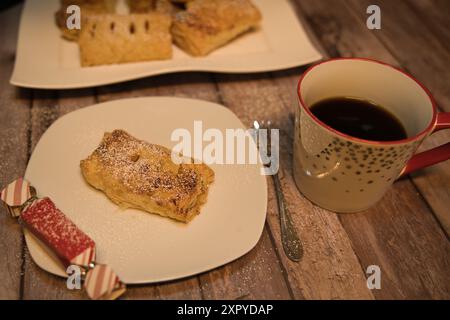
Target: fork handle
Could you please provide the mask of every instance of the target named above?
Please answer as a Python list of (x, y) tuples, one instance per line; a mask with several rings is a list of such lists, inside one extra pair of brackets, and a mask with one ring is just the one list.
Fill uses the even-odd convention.
[(273, 176), (277, 196), (280, 219), (281, 236), (283, 248), (287, 257), (293, 261), (298, 262), (301, 258), (303, 254), (303, 247), (294, 227), (289, 209), (287, 208), (284, 196), (281, 190), (281, 185), (278, 173)]

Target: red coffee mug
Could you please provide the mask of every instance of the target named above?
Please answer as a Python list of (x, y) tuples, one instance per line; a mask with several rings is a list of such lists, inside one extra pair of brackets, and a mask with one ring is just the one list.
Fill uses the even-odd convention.
[[(450, 127), (450, 113), (438, 113), (435, 101), (427, 89), (411, 76), (399, 69), (384, 63), (368, 59), (352, 58), (343, 58), (321, 62), (308, 69), (301, 78), (298, 85), (299, 107), (296, 114), (296, 130), (294, 142), (294, 159), (293, 164), (295, 181), (300, 191), (313, 202), (327, 209), (338, 212), (354, 212), (366, 209), (378, 201), (397, 178), (418, 169), (446, 160), (450, 158), (450, 143), (415, 155), (416, 150), (425, 138), (436, 131)], [(356, 138), (340, 132), (328, 126), (313, 115), (309, 109), (314, 104), (321, 100), (335, 97), (353, 97), (368, 100), (384, 107), (397, 116), (406, 129), (408, 138), (395, 141), (372, 141)]]

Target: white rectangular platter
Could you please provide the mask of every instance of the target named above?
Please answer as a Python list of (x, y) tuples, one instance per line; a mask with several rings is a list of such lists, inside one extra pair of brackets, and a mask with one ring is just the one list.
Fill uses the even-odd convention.
[[(92, 67), (80, 67), (78, 44), (63, 40), (55, 23), (54, 14), (59, 8), (59, 0), (26, 0), (21, 19), (15, 65), (10, 84), (22, 87), (49, 89), (64, 89), (90, 87), (114, 83), (167, 73), (193, 71), (202, 71), (232, 73), (248, 73), (280, 70), (307, 64), (321, 59), (320, 53), (313, 47), (288, 0), (253, 0), (263, 14), (263, 20), (260, 27), (243, 35), (229, 44), (204, 57), (192, 57), (174, 46), (173, 58), (169, 60), (144, 62)], [(118, 8), (124, 10), (126, 5), (122, 4)]]

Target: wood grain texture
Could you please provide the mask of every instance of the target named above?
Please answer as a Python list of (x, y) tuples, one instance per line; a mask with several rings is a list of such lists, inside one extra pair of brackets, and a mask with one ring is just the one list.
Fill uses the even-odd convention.
[[(438, 33), (431, 32), (433, 28), (447, 26), (450, 21), (448, 14), (449, 1), (446, 5), (438, 1), (434, 9), (413, 10), (406, 2), (395, 2), (395, 8), (392, 1), (379, 1), (382, 12), (382, 29), (372, 33), (382, 42), (382, 47), (386, 46), (390, 52), (394, 55), (397, 62), (420, 81), (427, 86), (436, 100), (441, 111), (450, 112), (450, 88), (447, 84), (450, 80), (448, 69), (450, 65), (450, 52), (447, 46), (443, 45)], [(450, 202), (450, 160), (442, 163), (413, 174), (413, 181), (426, 199), (448, 236), (450, 235), (450, 210), (441, 204)], [(450, 141), (450, 131), (446, 130), (425, 140), (420, 150), (422, 151), (446, 142)], [(354, 12), (360, 12), (369, 1), (352, 1), (347, 3)], [(443, 9), (436, 19), (422, 18), (427, 15), (437, 15), (437, 8)], [(410, 1), (412, 3), (425, 5), (428, 1)], [(393, 11), (402, 12), (402, 15), (398, 15)], [(447, 24), (445, 22), (444, 13), (447, 17)], [(371, 33), (367, 29), (366, 33)]]
[(276, 299), (292, 299), (285, 277), (285, 275), (280, 268), (280, 262), (274, 249), (268, 230), (267, 225), (260, 239), (255, 248), (243, 257), (218, 269), (200, 275), (201, 288), (205, 299)]
[[(289, 298), (288, 289), (276, 258), (274, 250), (265, 230), (257, 248), (247, 255), (225, 266), (208, 273), (199, 275), (197, 284), (193, 282), (195, 277), (189, 282), (178, 281), (180, 294), (197, 286), (202, 297), (207, 298), (235, 299), (240, 298), (249, 298), (270, 299)], [(205, 73), (185, 73), (168, 75), (135, 81), (129, 86), (118, 85), (99, 88), (98, 101), (107, 101), (122, 98), (141, 96), (169, 96), (193, 98), (216, 102), (220, 102), (220, 98), (215, 85), (210, 75)], [(162, 284), (158, 286), (160, 293), (160, 298), (165, 298), (169, 293), (164, 291), (172, 284)], [(139, 298), (146, 296), (146, 290), (142, 287)], [(190, 295), (185, 298), (199, 298)]]
[[(442, 227), (445, 231), (448, 239), (450, 236), (450, 160), (442, 163), (423, 169), (411, 174), (412, 180), (421, 194), (426, 200), (431, 208), (434, 212)], [(450, 142), (450, 130), (445, 130), (434, 134), (423, 143), (419, 149), (419, 152)]]
[[(448, 71), (448, 66), (450, 59), (450, 52), (442, 44), (434, 33), (430, 31), (427, 24), (416, 11), (412, 10), (406, 1), (397, 1), (381, 0), (376, 2), (380, 6), (382, 13), (382, 25), (381, 30), (371, 31), (366, 29), (367, 33), (371, 33), (377, 37), (402, 66), (406, 70), (412, 74), (420, 81), (432, 91), (434, 97), (444, 110), (450, 111), (450, 88), (447, 83), (450, 83), (450, 74)], [(344, 1), (345, 5), (352, 9), (355, 19), (361, 19), (364, 24), (366, 16), (365, 12), (368, 5), (372, 4), (372, 0), (352, 0), (348, 1)], [(359, 25), (355, 23), (355, 28)]]
[[(30, 142), (30, 152), (32, 152), (42, 135), (54, 121), (68, 112), (93, 104), (95, 100), (92, 89), (81, 90), (62, 92), (33, 90), (33, 102), (31, 108), (31, 118), (30, 129), (31, 133)], [(75, 290), (71, 291), (67, 289), (65, 279), (50, 274), (40, 269), (34, 262), (28, 250), (25, 245), (25, 253), (23, 285), (23, 299), (29, 299), (33, 300), (40, 299), (44, 300), (51, 299), (62, 299), (66, 300), (73, 299), (86, 299), (87, 295), (82, 290)]]
[[(165, 283), (129, 287), (122, 299), (375, 299), (450, 299), (450, 243), (448, 237), (450, 229), (450, 161), (417, 172), (408, 179), (397, 181), (381, 202), (365, 213), (338, 215), (314, 206), (297, 191), (292, 176), (292, 144), (294, 111), (297, 106), (295, 89), (299, 76), (305, 71), (305, 67), (276, 72), (247, 75), (215, 75), (207, 73), (184, 73), (165, 75), (91, 89), (58, 91), (20, 90), (8, 84), (13, 65), (18, 21), (21, 8), (17, 6), (0, 13), (0, 135), (0, 186), (24, 173), (28, 158), (43, 133), (57, 119), (67, 113), (95, 103), (133, 97), (154, 96), (174, 96), (201, 99), (227, 105), (249, 128), (254, 120), (271, 120), (274, 126), (281, 128), (281, 180), (288, 207), (293, 213), (294, 224), (305, 246), (305, 255), (299, 264), (286, 259), (281, 245), (277, 204), (272, 178), (268, 179), (268, 217), (261, 239), (251, 252), (231, 263), (200, 275)], [(366, 9), (371, 0), (292, 0), (293, 6), (312, 40), (325, 57), (371, 57), (404, 68), (428, 86), (443, 110), (450, 111), (448, 10), (450, 5), (447, 0), (376, 1), (382, 10), (382, 30), (370, 31), (365, 27)], [(0, 260), (0, 299), (87, 299), (83, 291), (67, 291), (64, 280), (43, 271), (36, 266), (24, 244), (19, 226), (0, 208)], [(382, 273), (382, 290), (367, 290), (365, 269), (372, 264), (380, 265)], [(442, 131), (428, 139), (420, 149), (426, 149), (450, 140), (450, 131)]]
[(419, 23), (424, 23), (429, 28), (429, 32), (435, 35), (438, 40), (447, 51), (450, 51), (450, 34), (448, 30), (450, 19), (449, 15), (450, 11), (450, 2), (447, 0), (406, 0), (407, 4), (416, 12), (416, 15), (420, 17)]
[(209, 74), (205, 73), (181, 73), (177, 74), (163, 75), (154, 77), (122, 83), (114, 85), (104, 86), (97, 89), (97, 97), (99, 102), (109, 101), (117, 99), (152, 96), (172, 96), (188, 98), (193, 98), (215, 102), (217, 101), (217, 93), (214, 84), (211, 79)]
[(372, 295), (367, 288), (365, 278), (357, 258), (354, 253), (349, 239), (336, 215), (316, 207), (300, 195), (295, 186), (291, 172), (292, 137), (293, 133), (292, 109), (285, 105), (280, 96), (280, 92), (277, 83), (263, 74), (257, 75), (216, 75), (218, 87), (223, 103), (236, 113), (246, 126), (250, 127), (254, 120), (270, 120), (275, 128), (282, 128), (280, 141), (281, 155), (281, 170), (280, 177), (283, 191), (289, 208), (293, 214), (293, 219), (305, 248), (305, 254), (300, 263), (291, 262), (284, 254), (280, 240), (279, 219), (275, 192), (270, 179), (268, 221), (272, 236), (277, 248), (278, 254), (286, 272), (294, 297), (298, 299), (311, 299), (360, 298), (371, 299)]
[(381, 290), (372, 290), (377, 299), (450, 299), (450, 274), (444, 270), (450, 270), (450, 245), (442, 231), (429, 211), (428, 207), (409, 180), (405, 179), (397, 182), (393, 186), (378, 204), (365, 212), (358, 214), (340, 214), (340, 219), (351, 237), (354, 248), (364, 268), (370, 265), (378, 265), (381, 269)]
[[(406, 180), (401, 182), (397, 182), (386, 197), (368, 212), (375, 212), (379, 220), (371, 219), (371, 214), (349, 215), (340, 215), (341, 222), (352, 240), (353, 246), (364, 268), (371, 264), (367, 259), (367, 250), (383, 252), (383, 259), (377, 260), (382, 270), (392, 265), (402, 265), (402, 261), (410, 261), (410, 257), (417, 255), (417, 247), (421, 247), (423, 239), (428, 239), (427, 245), (439, 248), (441, 254), (444, 258), (437, 264), (429, 262), (426, 258), (417, 264), (407, 264), (409, 277), (424, 285), (427, 290), (420, 290), (401, 281), (406, 281), (404, 275), (398, 274), (396, 278), (391, 278), (389, 284), (397, 288), (390, 287), (372, 291), (376, 298), (398, 298), (400, 291), (405, 298), (432, 297), (443, 297), (450, 289), (448, 280), (441, 288), (436, 283), (443, 279), (442, 271), (448, 263), (448, 244), (440, 227), (436, 229), (429, 209), (410, 181)], [(306, 1), (298, 1), (302, 13), (314, 24), (313, 28), (329, 54), (339, 56), (367, 56), (388, 62), (398, 66), (402, 64), (383, 44), (375, 34), (380, 31), (369, 31), (365, 25), (365, 8), (361, 5), (357, 9), (347, 6), (347, 1), (334, 1), (334, 6), (329, 6), (330, 2)], [(373, 242), (366, 242), (364, 246), (360, 246), (361, 230), (365, 230), (367, 224), (375, 228), (382, 225), (385, 233), (395, 235), (395, 241), (403, 250), (397, 251), (395, 255), (391, 254), (391, 249), (383, 239), (383, 234), (377, 234), (379, 239), (373, 238)], [(428, 222), (417, 226), (418, 233), (408, 233), (404, 231), (409, 229), (405, 215), (409, 214), (406, 208), (400, 208), (407, 205), (404, 201), (416, 203), (417, 207), (421, 207)], [(396, 223), (383, 223), (389, 221), (394, 207), (400, 220)], [(423, 270), (431, 280), (424, 282), (420, 275)], [(437, 186), (437, 190), (449, 190), (445, 181), (443, 185)], [(397, 183), (402, 183), (409, 186), (399, 189)], [(444, 177), (449, 172), (444, 169), (440, 172)], [(422, 271), (417, 271), (420, 266), (424, 267)], [(383, 28), (387, 22), (383, 20)], [(448, 203), (447, 199), (440, 203)], [(428, 141), (433, 142), (434, 137)]]
[[(173, 95), (184, 96), (185, 92), (184, 88), (188, 88), (190, 86), (179, 86), (175, 89), (166, 89), (171, 87), (174, 88), (171, 84), (173, 75), (159, 76), (155, 78), (142, 79), (126, 83), (125, 85), (121, 84), (108, 86), (99, 88), (97, 96), (98, 101), (102, 102), (136, 97), (153, 96), (157, 95), (162, 96), (173, 94)], [(189, 277), (191, 278), (166, 283), (147, 286), (137, 286), (129, 287), (124, 298), (127, 299), (201, 299), (201, 291), (199, 285), (198, 277)], [(189, 77), (194, 82), (197, 76), (190, 74)]]
[[(2, 44), (0, 48), (0, 134), (1, 138), (0, 149), (0, 188), (6, 185), (24, 174), (28, 157), (27, 143), (29, 135), (28, 128), (30, 115), (29, 110), (30, 99), (28, 90), (17, 90), (9, 85), (9, 77), (12, 72), (12, 68), (15, 52), (17, 28), (16, 17), (20, 14), (21, 7), (16, 7), (0, 13), (0, 40)], [(4, 206), (0, 204), (0, 253), (0, 295), (0, 299), (20, 299), (21, 291), (22, 243), (22, 234), (21, 229), (16, 220), (11, 218)]]

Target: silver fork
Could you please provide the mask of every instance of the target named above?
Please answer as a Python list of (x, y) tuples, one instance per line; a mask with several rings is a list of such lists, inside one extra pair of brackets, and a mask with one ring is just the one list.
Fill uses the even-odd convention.
[[(280, 169), (272, 175), (275, 187), (280, 217), (280, 224), (282, 243), (286, 256), (291, 260), (297, 262), (300, 260), (303, 255), (303, 246), (297, 234), (293, 224), (290, 212), (286, 204), (284, 194), (282, 193), (280, 179), (278, 173)], [(267, 146), (267, 150), (271, 150), (271, 146), (270, 121), (268, 121), (265, 129), (268, 129), (267, 138), (268, 139)], [(256, 136), (259, 137), (259, 130), (264, 128), (264, 123), (262, 120), (261, 125), (255, 120), (254, 127), (256, 130)], [(270, 167), (270, 163), (268, 164), (263, 164), (267, 167)]]

